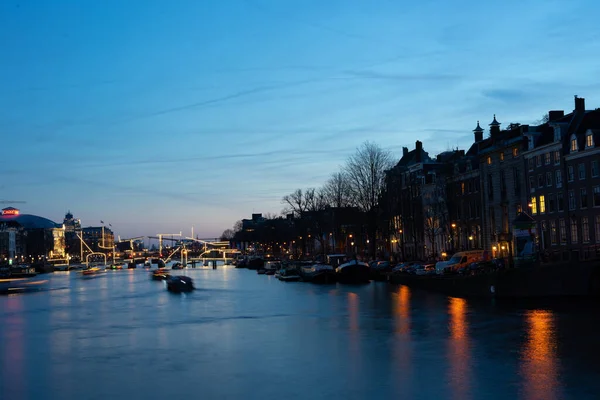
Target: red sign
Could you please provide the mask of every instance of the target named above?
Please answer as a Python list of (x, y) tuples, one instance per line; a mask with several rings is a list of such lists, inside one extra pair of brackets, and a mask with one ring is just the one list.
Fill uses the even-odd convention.
[(13, 208), (7, 208), (2, 210), (2, 215), (19, 215), (20, 210)]

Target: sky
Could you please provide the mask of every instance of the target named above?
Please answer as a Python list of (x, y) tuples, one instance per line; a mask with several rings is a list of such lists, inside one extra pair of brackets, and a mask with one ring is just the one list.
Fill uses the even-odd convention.
[[(573, 95), (586, 98), (587, 109), (600, 107), (600, 24), (600, 3), (593, 1), (517, 0), (492, 1), (308, 0), (135, 0), (119, 1), (5, 0), (0, 3), (0, 125), (3, 161), (0, 165), (0, 198), (5, 206), (17, 206), (23, 213), (40, 215), (60, 223), (68, 209), (87, 227), (110, 223), (120, 237), (182, 232), (184, 236), (214, 237), (252, 213), (280, 213), (282, 197), (298, 188), (320, 187), (365, 140), (374, 141), (399, 160), (403, 145), (412, 149), (419, 139), (431, 156), (451, 148), (469, 148), (478, 119), (486, 129), (494, 114), (505, 127), (509, 122), (532, 123), (553, 109), (573, 110)], [(9, 205), (9, 199), (27, 202)]]

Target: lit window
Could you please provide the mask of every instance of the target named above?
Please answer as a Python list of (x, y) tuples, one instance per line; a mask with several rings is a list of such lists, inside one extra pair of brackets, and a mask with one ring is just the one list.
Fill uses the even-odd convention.
[(577, 222), (576, 218), (572, 218), (571, 221), (571, 243), (578, 243), (578, 229)]
[(539, 198), (539, 208), (540, 213), (545, 213), (545, 197), (544, 195), (540, 195)]
[(593, 136), (591, 133), (588, 133), (586, 136), (586, 146), (587, 148), (594, 147), (594, 143)]
[(531, 198), (531, 202), (530, 204), (532, 215), (536, 215), (537, 213), (537, 200), (535, 196)]
[(589, 243), (590, 239), (589, 223), (588, 218), (589, 217), (582, 217), (582, 239), (583, 243)]
[(492, 164), (492, 161), (491, 156), (488, 156), (487, 159), (487, 164), (490, 165)]
[(518, 149), (516, 146), (512, 151), (513, 157), (518, 157), (519, 153)]
[(504, 154), (502, 151), (500, 154), (500, 160), (501, 162), (504, 161)]
[(544, 157), (545, 159), (545, 165), (550, 165), (551, 161), (551, 155), (550, 153), (546, 153)]
[(463, 194), (465, 194), (465, 183), (463, 182), (461, 182), (461, 194), (465, 195)]
[(559, 165), (560, 163), (560, 150), (558, 150), (554, 152), (554, 163), (555, 165)]
[(570, 144), (570, 148), (571, 152), (576, 152), (578, 149), (577, 142), (577, 140), (574, 134), (571, 138)]

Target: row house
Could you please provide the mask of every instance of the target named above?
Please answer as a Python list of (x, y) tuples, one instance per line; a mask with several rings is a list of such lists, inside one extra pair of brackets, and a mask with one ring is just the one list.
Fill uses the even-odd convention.
[(575, 108), (572, 113), (564, 115), (564, 111), (550, 111), (548, 122), (527, 132), (528, 142), (528, 150), (525, 155), (525, 162), (527, 166), (527, 178), (530, 195), (530, 213), (536, 222), (538, 235), (538, 246), (543, 255), (550, 260), (576, 261), (600, 257), (600, 171), (599, 167), (600, 153), (600, 110), (585, 110), (585, 99), (575, 96)]
[(527, 203), (526, 191), (524, 187), (524, 166), (522, 153), (526, 148), (526, 141), (523, 132), (529, 127), (516, 124), (511, 124), (506, 130), (502, 130), (494, 114), (494, 118), (490, 125), (490, 132), (489, 137), (480, 141), (478, 155), (480, 167), (480, 175), (482, 191), (482, 205), (481, 216), (483, 220), (483, 248), (491, 251), (493, 257), (507, 257), (513, 253), (512, 223), (523, 210), (523, 205)]
[(482, 204), (481, 185), (479, 163), (479, 145), (483, 139), (483, 130), (478, 123), (474, 131), (474, 142), (467, 152), (463, 156), (456, 159), (452, 164), (453, 173), (448, 177), (447, 196), (450, 224), (450, 253), (461, 250), (481, 249), (482, 245), (482, 220), (481, 216)]
[(423, 150), (422, 142), (416, 140), (415, 149), (410, 152), (407, 147), (403, 148), (403, 155), (395, 167), (388, 171), (386, 192), (389, 212), (391, 216), (390, 221), (390, 239), (392, 252), (402, 254), (403, 259), (409, 260), (435, 258), (442, 252), (448, 251), (451, 247), (451, 224), (448, 207), (447, 196), (447, 182), (452, 175), (451, 164), (464, 156), (464, 151), (450, 151), (439, 154), (434, 160)]

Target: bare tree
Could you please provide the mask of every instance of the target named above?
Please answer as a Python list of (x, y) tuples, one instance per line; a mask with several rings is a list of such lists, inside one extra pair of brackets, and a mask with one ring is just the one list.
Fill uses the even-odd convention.
[(220, 240), (224, 241), (228, 241), (234, 238), (235, 234), (235, 232), (231, 229), (228, 229), (224, 230), (220, 238)]
[[(423, 219), (425, 235), (431, 246), (431, 256), (436, 257), (440, 248), (437, 247), (439, 238), (449, 231), (448, 220), (448, 214), (446, 190), (446, 180), (439, 176), (435, 176), (435, 180), (425, 186), (422, 190), (424, 209)], [(440, 242), (439, 246), (444, 246)]]
[(240, 232), (243, 230), (243, 222), (240, 220), (238, 220), (234, 225), (233, 229), (235, 233)]
[(285, 207), (285, 212), (293, 213), (297, 217), (301, 217), (307, 209), (306, 195), (302, 189), (297, 189), (289, 195), (285, 195), (281, 200)]
[(386, 175), (386, 171), (392, 167), (392, 157), (390, 152), (383, 149), (377, 144), (367, 141), (362, 144), (353, 155), (349, 157), (344, 168), (344, 172), (348, 178), (348, 183), (353, 201), (359, 208), (368, 215), (367, 222), (367, 227), (370, 238), (370, 245), (371, 255), (375, 257), (376, 243), (375, 239), (378, 226), (378, 207), (380, 197), (385, 187)]
[(348, 178), (344, 172), (336, 172), (330, 177), (323, 187), (322, 191), (326, 202), (333, 207), (341, 208), (351, 206), (352, 204), (352, 200)]
[(390, 152), (383, 149), (377, 144), (367, 141), (360, 146), (354, 155), (350, 156), (344, 168), (344, 172), (347, 176), (351, 195), (357, 206), (364, 212), (369, 212), (376, 208), (378, 204), (379, 198), (385, 186), (386, 171), (392, 167), (392, 157)]

